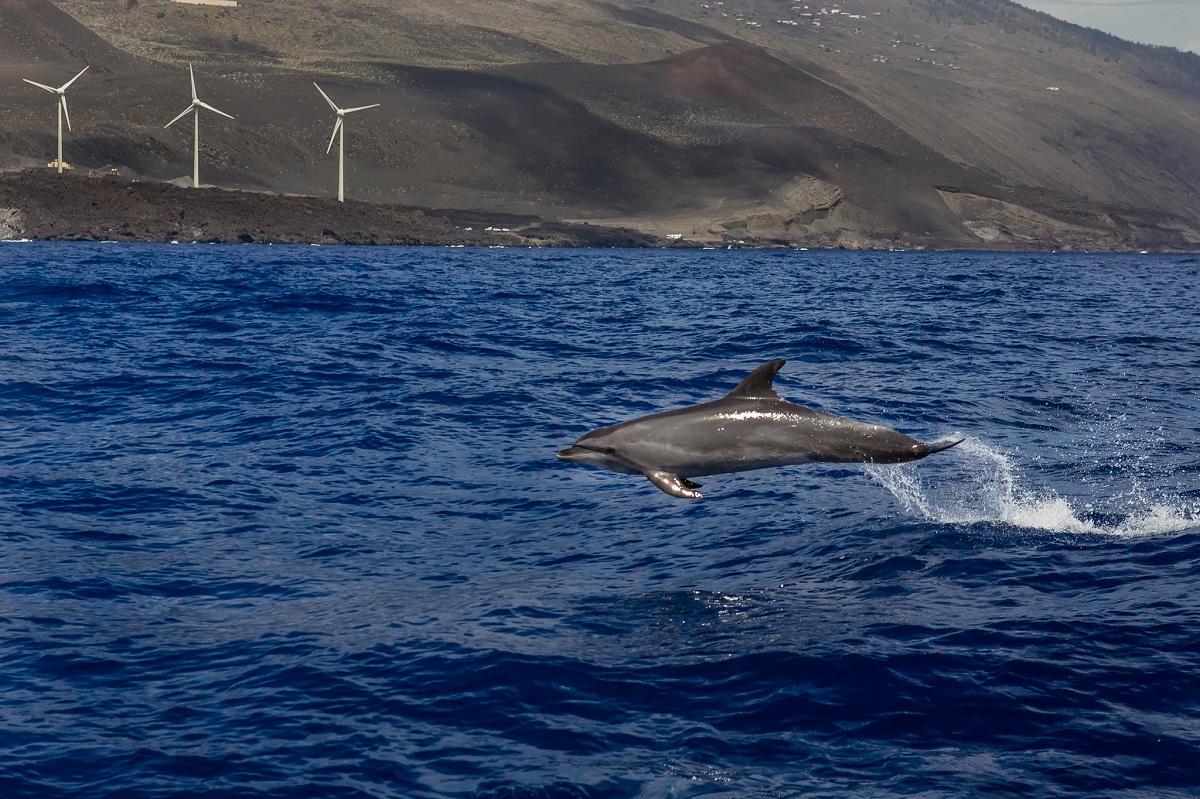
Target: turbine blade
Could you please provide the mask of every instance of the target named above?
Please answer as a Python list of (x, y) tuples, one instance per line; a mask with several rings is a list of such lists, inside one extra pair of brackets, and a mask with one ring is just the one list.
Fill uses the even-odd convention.
[(339, 110), (338, 108), (324, 91), (314, 82), (314, 85), (324, 98), (330, 106), (335, 112)]
[(332, 145), (343, 123), (343, 119), (340, 116), (335, 123), (329, 144), (327, 148), (327, 154), (331, 151)]
[(30, 84), (43, 89), (49, 92), (57, 94), (57, 89), (28, 79), (21, 79)]
[(195, 101), (199, 98), (198, 97), (194, 76), (194, 72), (191, 63), (189, 63), (189, 73), (191, 85), (191, 92), (192, 100)]
[(378, 107), (381, 105), (377, 103), (370, 105), (344, 109), (342, 113), (349, 113), (368, 109)]
[(88, 65), (76, 75), (61, 87), (57, 90), (60, 92), (63, 92), (76, 80), (85, 72), (91, 67)]
[(72, 131), (65, 94), (60, 94), (59, 97), (66, 122), (69, 131)]
[(163, 127), (165, 128), (169, 127), (181, 119), (194, 109), (194, 105), (190, 105), (175, 118), (168, 123)]
[(196, 100), (195, 104), (206, 109), (214, 112), (231, 119), (235, 119), (233, 116), (218, 109), (200, 100)]

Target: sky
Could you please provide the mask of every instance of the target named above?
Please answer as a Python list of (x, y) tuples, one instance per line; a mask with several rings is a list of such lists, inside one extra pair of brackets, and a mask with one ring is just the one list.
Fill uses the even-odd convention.
[(1079, 25), (1101, 30), (1128, 40), (1149, 44), (1169, 46), (1200, 53), (1200, 0), (1013, 0), (1019, 4)]

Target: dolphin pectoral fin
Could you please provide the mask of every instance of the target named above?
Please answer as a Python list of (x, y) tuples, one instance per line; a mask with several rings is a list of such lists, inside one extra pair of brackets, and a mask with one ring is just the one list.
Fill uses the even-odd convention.
[(614, 456), (627, 466), (646, 475), (649, 480), (663, 492), (679, 498), (697, 499), (703, 496), (695, 489), (701, 488), (699, 484), (668, 471), (655, 469), (626, 457)]
[(664, 471), (656, 471), (648, 470), (644, 473), (654, 485), (667, 494), (680, 498), (697, 499), (703, 497), (700, 493), (692, 489), (699, 488), (699, 485), (676, 474)]

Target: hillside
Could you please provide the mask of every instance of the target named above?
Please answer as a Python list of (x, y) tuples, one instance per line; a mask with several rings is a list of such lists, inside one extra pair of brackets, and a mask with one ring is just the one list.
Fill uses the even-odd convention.
[(80, 168), (119, 167), (127, 176), (186, 183), (191, 170), (191, 125), (162, 126), (188, 104), (187, 63), (194, 62), (202, 98), (237, 117), (234, 123), (209, 114), (202, 128), (202, 181), (230, 188), (327, 195), (336, 187), (336, 157), (324, 154), (334, 117), (311, 84), (316, 79), (341, 105), (383, 104), (348, 119), (346, 192), (359, 200), (596, 221), (704, 242), (767, 241), (816, 246), (855, 246), (1193, 248), (1200, 242), (1200, 119), (1190, 111), (1200, 97), (1200, 59), (1173, 50), (1135, 45), (1066, 24), (1002, 0), (849, 0), (839, 6), (773, 0), (484, 2), (412, 0), (401, 7), (384, 0), (247, 0), (235, 9), (153, 0), (7, 0), (0, 11), (0, 170), (44, 165), (54, 152), (54, 98), (19, 81), (23, 77), (58, 85), (87, 63), (93, 66), (68, 94), (75, 131), (66, 138), (67, 159)]

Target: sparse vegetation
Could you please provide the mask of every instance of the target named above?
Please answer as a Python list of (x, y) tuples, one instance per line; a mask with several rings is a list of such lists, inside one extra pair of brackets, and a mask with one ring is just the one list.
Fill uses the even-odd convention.
[[(186, 92), (186, 62), (194, 61), (213, 74), (214, 100), (237, 115), (237, 125), (206, 134), (205, 145), (221, 186), (323, 194), (334, 181), (313, 78), (334, 81), (347, 97), (382, 103), (379, 115), (347, 139), (348, 163), (359, 198), (443, 207), (481, 207), (553, 217), (634, 220), (687, 216), (686, 230), (738, 230), (786, 184), (806, 176), (837, 187), (845, 201), (821, 220), (786, 209), (766, 213), (786, 229), (830, 227), (823, 241), (842, 241), (837, 224), (884, 240), (907, 232), (970, 245), (972, 230), (931, 186), (935, 184), (1013, 203), (1045, 191), (1081, 203), (1114, 203), (1200, 222), (1200, 111), (1200, 59), (1174, 50), (1141, 46), (1061, 22), (1004, 0), (846, 0), (839, 4), (769, 0), (632, 0), (483, 3), (478, 0), (412, 0), (400, 11), (392, 0), (255, 0), (233, 9), (126, 0), (13, 0), (0, 8), (0, 48), (18, 62), (73, 65), (85, 57), (105, 77), (79, 96), (79, 129), (68, 146), (69, 160), (86, 168), (113, 162), (149, 179), (171, 179), (186, 173), (191, 151), (186, 131), (162, 131), (161, 109)], [(17, 85), (0, 84), (6, 115), (0, 125), (0, 167), (46, 163), (47, 114)], [(68, 10), (87, 27), (58, 24), (57, 8)], [(50, 59), (34, 46), (57, 48)]]

